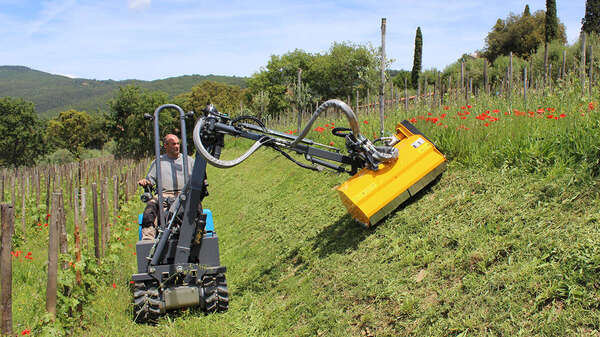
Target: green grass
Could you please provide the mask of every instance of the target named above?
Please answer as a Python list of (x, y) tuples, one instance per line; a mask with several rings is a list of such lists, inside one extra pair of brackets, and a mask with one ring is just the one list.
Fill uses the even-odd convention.
[[(442, 178), (369, 230), (353, 222), (339, 200), (334, 187), (346, 180), (347, 176), (303, 170), (270, 150), (260, 150), (243, 164), (229, 170), (208, 169), (210, 195), (204, 206), (212, 209), (220, 241), (221, 263), (226, 266), (231, 305), (227, 313), (206, 315), (197, 310), (176, 311), (162, 318), (156, 326), (136, 325), (131, 320), (129, 280), (135, 269), (134, 244), (138, 236), (133, 221), (144, 205), (134, 200), (123, 207), (121, 221), (112, 231), (121, 238), (113, 245), (111, 268), (99, 274), (93, 301), (85, 307), (82, 326), (73, 334), (89, 336), (170, 336), (193, 335), (228, 336), (350, 336), (365, 335), (388, 336), (596, 336), (600, 331), (600, 181), (597, 176), (598, 110), (587, 111), (590, 99), (558, 94), (545, 99), (531, 97), (532, 108), (526, 109), (491, 96), (472, 102), (468, 119), (459, 119), (462, 103), (450, 104), (448, 110), (432, 110), (421, 107), (408, 112), (398, 111), (388, 116), (387, 125), (405, 118), (446, 116), (441, 125), (419, 120), (416, 126), (437, 143), (451, 161)], [(45, 279), (41, 266), (21, 265), (16, 267), (16, 324), (19, 330), (43, 314), (43, 301), (29, 294), (41, 291), (38, 279)], [(568, 116), (557, 120), (541, 117), (516, 116), (511, 108), (531, 112), (540, 107), (552, 107)], [(360, 116), (363, 133), (370, 136), (379, 129), (374, 116)], [(341, 146), (343, 141), (325, 133), (313, 132), (308, 137), (326, 144)], [(499, 120), (486, 125), (473, 117), (492, 109), (500, 109)], [(38, 247), (33, 256), (43, 255), (44, 239), (28, 239), (22, 247)], [(225, 154), (231, 157), (243, 151), (241, 141), (229, 142)], [(346, 125), (339, 119), (327, 117), (313, 126)], [(37, 325), (35, 332), (50, 332)], [(464, 124), (469, 130), (456, 128)]]
[[(221, 247), (222, 263), (228, 267), (227, 277), (231, 295), (230, 310), (223, 314), (207, 315), (191, 310), (168, 315), (156, 326), (136, 325), (131, 322), (127, 281), (134, 268), (134, 259), (129, 250), (123, 254), (120, 267), (111, 277), (118, 285), (117, 289), (107, 286), (101, 289), (96, 301), (87, 312), (89, 323), (81, 333), (91, 336), (112, 335), (157, 335), (176, 336), (185, 334), (253, 336), (308, 335), (346, 336), (368, 333), (380, 336), (411, 335), (453, 336), (464, 332), (468, 335), (592, 335), (600, 329), (598, 310), (600, 251), (597, 181), (577, 182), (576, 173), (544, 176), (512, 170), (499, 172), (466, 169), (452, 163), (438, 183), (398, 210), (375, 228), (365, 229), (354, 223), (346, 213), (332, 188), (346, 177), (329, 174), (318, 174), (296, 168), (270, 151), (262, 151), (236, 169), (208, 171), (212, 188), (205, 205), (213, 210)], [(132, 232), (127, 238), (131, 244), (136, 240)]]

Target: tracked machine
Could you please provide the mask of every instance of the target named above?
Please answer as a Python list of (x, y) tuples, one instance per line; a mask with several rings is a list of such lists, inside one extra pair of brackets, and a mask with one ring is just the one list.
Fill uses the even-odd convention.
[[(229, 297), (225, 275), (226, 267), (220, 265), (218, 240), (210, 211), (198, 207), (206, 195), (205, 174), (207, 163), (219, 168), (231, 168), (243, 162), (261, 147), (272, 148), (303, 168), (318, 171), (325, 169), (348, 174), (352, 177), (336, 188), (341, 200), (352, 217), (364, 226), (369, 227), (381, 221), (401, 204), (436, 179), (446, 168), (446, 159), (431, 141), (406, 120), (398, 124), (393, 135), (371, 141), (361, 134), (356, 116), (350, 107), (340, 100), (329, 100), (318, 107), (303, 130), (296, 136), (266, 128), (261, 120), (252, 116), (231, 117), (218, 111), (211, 105), (207, 105), (192, 131), (196, 154), (193, 169), (182, 193), (173, 200), (163, 199), (159, 174), (157, 190), (159, 205), (166, 205), (166, 212), (160, 207), (158, 237), (154, 240), (140, 241), (136, 244), (138, 271), (133, 277), (133, 313), (135, 322), (152, 322), (169, 310), (188, 307), (197, 307), (209, 313), (228, 310)], [(317, 118), (329, 108), (345, 115), (350, 127), (332, 129), (333, 135), (344, 138), (346, 154), (336, 147), (318, 143), (306, 138)], [(179, 111), (181, 121), (183, 156), (187, 158), (185, 119), (193, 115), (172, 104), (158, 107), (153, 116), (146, 117), (154, 120), (154, 133), (157, 168), (160, 160), (158, 117), (162, 109), (173, 108)], [(219, 158), (227, 136), (241, 137), (255, 142), (243, 155), (231, 161)], [(302, 162), (290, 153), (301, 154), (306, 162)], [(183, 175), (188, 175), (186, 162)], [(145, 193), (144, 198), (152, 197)]]

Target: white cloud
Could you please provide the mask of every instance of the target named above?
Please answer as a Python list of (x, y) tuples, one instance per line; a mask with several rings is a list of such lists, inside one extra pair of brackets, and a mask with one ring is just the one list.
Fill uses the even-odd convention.
[(144, 9), (150, 6), (151, 2), (151, 0), (128, 0), (128, 5), (130, 9), (135, 9), (139, 10), (140, 9)]

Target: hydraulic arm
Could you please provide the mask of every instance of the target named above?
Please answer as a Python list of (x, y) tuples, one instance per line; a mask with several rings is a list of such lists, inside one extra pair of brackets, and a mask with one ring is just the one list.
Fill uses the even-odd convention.
[[(385, 137), (372, 142), (361, 134), (356, 116), (350, 107), (342, 101), (336, 99), (327, 101), (318, 107), (305, 127), (298, 136), (291, 135), (268, 129), (264, 125), (259, 119), (249, 116), (243, 116), (233, 119), (219, 112), (210, 104), (204, 111), (204, 116), (197, 121), (193, 133), (194, 144), (200, 155), (211, 165), (221, 168), (230, 168), (241, 163), (262, 146), (273, 148), (303, 168), (318, 170), (325, 168), (340, 172), (345, 172), (354, 176), (338, 188), (341, 199), (351, 215), (358, 221), (368, 226), (376, 223), (390, 213), (400, 204), (428, 184), (443, 172), (447, 160), (429, 140), (408, 121), (400, 122), (396, 128), (396, 134), (391, 137)], [(305, 138), (320, 114), (330, 108), (342, 113), (348, 120), (349, 128), (333, 128), (332, 133), (337, 136), (345, 138), (346, 154), (342, 154), (340, 149), (315, 142)], [(244, 154), (233, 160), (222, 160), (210, 153), (219, 153), (223, 144), (225, 135), (247, 138), (255, 142)], [(303, 155), (308, 163), (301, 163), (285, 152), (290, 151)], [(375, 143), (382, 142), (378, 147)]]

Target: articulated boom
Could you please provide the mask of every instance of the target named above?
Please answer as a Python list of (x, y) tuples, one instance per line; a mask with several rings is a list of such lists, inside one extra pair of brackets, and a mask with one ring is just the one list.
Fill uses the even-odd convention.
[[(343, 203), (354, 218), (366, 226), (375, 224), (393, 211), (404, 201), (427, 185), (442, 173), (446, 166), (446, 160), (432, 142), (406, 120), (398, 124), (394, 135), (380, 138), (372, 142), (360, 133), (358, 120), (350, 107), (340, 100), (329, 100), (318, 107), (305, 127), (297, 137), (265, 128), (263, 123), (254, 117), (244, 116), (233, 119), (219, 113), (210, 105), (204, 110), (205, 114), (196, 124), (193, 133), (193, 140), (200, 155), (210, 164), (220, 168), (229, 168), (241, 163), (261, 146), (271, 147), (302, 167), (314, 170), (326, 168), (339, 172), (345, 172), (353, 176), (337, 189)], [(333, 128), (332, 133), (337, 136), (345, 138), (346, 155), (340, 153), (340, 149), (311, 141), (305, 137), (320, 114), (329, 108), (333, 108), (345, 115), (351, 128)], [(236, 159), (226, 161), (212, 156), (209, 150), (216, 144), (211, 140), (218, 139), (223, 140), (225, 135), (247, 138), (255, 141), (248, 151)], [(312, 166), (297, 161), (287, 154), (286, 150), (302, 154)], [(383, 143), (378, 146), (373, 144), (379, 142)], [(347, 170), (344, 166), (351, 166)]]

